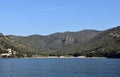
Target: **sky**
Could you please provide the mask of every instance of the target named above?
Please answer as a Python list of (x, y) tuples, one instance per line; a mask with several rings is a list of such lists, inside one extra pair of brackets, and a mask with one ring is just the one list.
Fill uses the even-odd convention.
[(74, 32), (79, 31), (86, 29), (107, 30), (105, 29), (107, 29), (115, 27), (120, 25), (120, 0), (0, 0), (0, 33), (2, 33), (6, 35), (18, 35), (25, 36), (34, 34), (47, 35), (58, 32), (63, 32), (70, 31)]

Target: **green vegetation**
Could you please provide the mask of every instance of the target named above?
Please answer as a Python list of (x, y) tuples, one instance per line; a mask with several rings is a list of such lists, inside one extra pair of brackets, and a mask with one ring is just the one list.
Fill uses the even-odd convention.
[(119, 52), (120, 54), (120, 28), (118, 25), (118, 27), (110, 29), (105, 31), (87, 30), (77, 32), (73, 32), (57, 33), (49, 35), (50, 36), (33, 35), (25, 37), (19, 36), (14, 36), (12, 35), (4, 36), (1, 32), (0, 37), (0, 54), (7, 52), (4, 50), (10, 48), (13, 50), (17, 52), (16, 55), (18, 57), (24, 57), (41, 56), (59, 56), (57, 57), (64, 56), (72, 56), (76, 57), (80, 56), (95, 57), (113, 57), (117, 58), (120, 57)]
[(81, 54), (79, 53), (74, 53), (73, 56), (76, 57), (81, 56)]
[(0, 49), (0, 54), (5, 53), (9, 52), (8, 51)]

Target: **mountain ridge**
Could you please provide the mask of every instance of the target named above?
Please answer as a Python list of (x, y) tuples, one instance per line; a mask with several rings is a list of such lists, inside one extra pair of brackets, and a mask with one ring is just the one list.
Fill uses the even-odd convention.
[[(61, 46), (71, 44), (77, 42), (77, 43), (80, 42), (78, 43), (82, 42), (83, 43), (89, 40), (93, 37), (99, 33), (100, 33), (100, 31), (92, 30), (82, 30), (84, 31), (74, 32), (68, 32), (60, 33), (56, 33), (46, 36), (36, 35), (32, 35), (24, 37), (14, 36), (8, 36), (8, 37), (13, 39), (13, 40), (17, 42), (20, 41), (19, 43), (23, 43), (24, 41), (25, 45), (27, 43), (28, 44), (32, 44), (33, 45), (34, 43), (34, 47), (40, 49), (47, 51), (52, 50), (53, 49), (54, 51), (54, 47), (57, 46), (56, 48), (63, 47)], [(51, 44), (55, 45), (54, 46), (53, 48)], [(41, 46), (41, 48), (36, 47), (38, 46)], [(48, 48), (45, 49), (45, 47), (50, 47)]]
[[(114, 53), (118, 53), (119, 50), (120, 52), (120, 26), (103, 31), (91, 30), (85, 30), (74, 32), (62, 32), (64, 33), (58, 32), (53, 34), (47, 35), (46, 36), (37, 34), (34, 35), (24, 36), (6, 35), (0, 34), (0, 48), (11, 48), (16, 51), (23, 54), (36, 54), (47, 53), (51, 54), (51, 52), (54, 52), (54, 54), (66, 54), (81, 53), (82, 55), (95, 56), (107, 56)], [(92, 51), (96, 52), (93, 55)]]

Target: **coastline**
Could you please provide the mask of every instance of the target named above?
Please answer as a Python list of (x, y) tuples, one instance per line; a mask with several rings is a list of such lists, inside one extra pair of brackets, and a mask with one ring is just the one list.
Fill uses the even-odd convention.
[(105, 57), (86, 57), (82, 56), (76, 57), (71, 56), (67, 57), (68, 56), (61, 57), (53, 56), (49, 56), (47, 57), (25, 57), (28, 58), (107, 58)]
[(72, 56), (58, 56), (60, 57), (56, 56), (36, 56), (32, 57), (0, 57), (1, 58), (108, 58), (106, 57), (92, 57), (80, 56), (76, 57)]

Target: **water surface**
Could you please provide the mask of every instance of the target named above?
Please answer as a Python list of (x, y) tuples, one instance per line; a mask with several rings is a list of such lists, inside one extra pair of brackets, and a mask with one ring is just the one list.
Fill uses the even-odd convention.
[(114, 59), (98, 58), (82, 58), (84, 59), (78, 58), (13, 58), (9, 58), (7, 59), (0, 59), (0, 77), (120, 77), (120, 59)]

